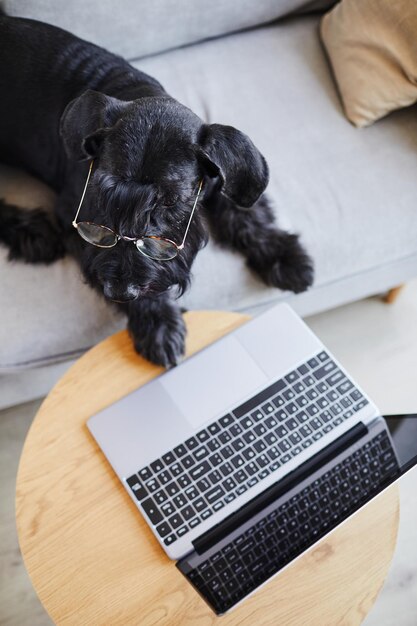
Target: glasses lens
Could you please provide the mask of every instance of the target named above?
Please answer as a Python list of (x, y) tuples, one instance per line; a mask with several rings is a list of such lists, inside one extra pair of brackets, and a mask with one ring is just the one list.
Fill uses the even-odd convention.
[(78, 231), (82, 238), (92, 244), (101, 247), (113, 247), (117, 242), (117, 236), (112, 230), (106, 227), (87, 222), (80, 222), (77, 226)]
[(172, 243), (167, 240), (157, 238), (145, 237), (136, 241), (137, 248), (143, 255), (155, 260), (161, 261), (170, 260), (177, 256), (177, 247)]

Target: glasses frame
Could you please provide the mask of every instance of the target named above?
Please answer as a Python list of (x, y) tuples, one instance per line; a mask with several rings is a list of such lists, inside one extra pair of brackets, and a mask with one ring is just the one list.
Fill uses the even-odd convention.
[[(88, 243), (97, 247), (108, 249), (112, 248), (121, 240), (134, 243), (136, 248), (142, 255), (152, 259), (160, 261), (171, 260), (177, 256), (180, 251), (184, 248), (186, 239), (199, 198), (203, 185), (203, 179), (200, 180), (196, 197), (194, 201), (193, 205), (182, 242), (178, 244), (169, 238), (151, 235), (145, 235), (141, 237), (133, 238), (121, 235), (117, 233), (112, 229), (106, 226), (94, 222), (86, 221), (76, 222), (81, 209), (90, 179), (94, 163), (93, 159), (90, 164), (86, 180), (76, 214), (72, 222), (72, 226), (76, 229), (81, 238)], [(175, 247), (176, 253), (172, 257), (164, 259), (158, 259), (143, 252), (137, 244), (138, 241), (142, 241), (145, 239), (154, 239), (164, 241), (169, 243)], [(111, 233), (115, 236), (115, 240), (114, 244), (105, 246), (91, 242), (84, 237), (79, 229), (80, 224), (87, 224), (101, 228)]]

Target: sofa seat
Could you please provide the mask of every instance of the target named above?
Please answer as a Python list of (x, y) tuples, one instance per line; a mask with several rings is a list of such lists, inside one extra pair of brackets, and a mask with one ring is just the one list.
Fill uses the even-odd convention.
[[(227, 309), (255, 312), (282, 299), (289, 299), (301, 313), (313, 313), (350, 300), (375, 293), (417, 273), (417, 116), (415, 107), (395, 113), (367, 129), (356, 130), (345, 119), (324, 52), (318, 39), (318, 16), (298, 17), (135, 61), (134, 65), (158, 78), (169, 93), (191, 108), (206, 121), (233, 125), (249, 134), (270, 163), (271, 178), (268, 193), (273, 202), (279, 225), (299, 234), (315, 260), (316, 278), (313, 290), (296, 297), (265, 286), (247, 270), (241, 257), (212, 243), (197, 257), (191, 290), (181, 300), (187, 308)], [(0, 374), (74, 358), (102, 338), (124, 326), (125, 321), (114, 309), (83, 284), (76, 264), (69, 258), (48, 267), (6, 262), (6, 250), (0, 249), (0, 300), (2, 304), (2, 322), (0, 326)], [(0, 195), (25, 206), (51, 205), (53, 200), (49, 190), (23, 173), (3, 167), (0, 182)]]

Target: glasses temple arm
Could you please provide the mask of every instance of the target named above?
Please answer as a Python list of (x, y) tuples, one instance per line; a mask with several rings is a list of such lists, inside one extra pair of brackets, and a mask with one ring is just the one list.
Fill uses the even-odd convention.
[(85, 195), (90, 178), (94, 162), (94, 160), (92, 160), (90, 164), (88, 173), (84, 188), (82, 194), (76, 214), (72, 224), (75, 228), (77, 225), (77, 220)]
[(199, 184), (197, 195), (194, 202), (190, 216), (184, 236), (182, 241), (178, 248), (181, 249), (184, 247), (185, 242), (191, 223), (198, 201), (202, 189), (203, 183), (203, 179), (202, 179)]

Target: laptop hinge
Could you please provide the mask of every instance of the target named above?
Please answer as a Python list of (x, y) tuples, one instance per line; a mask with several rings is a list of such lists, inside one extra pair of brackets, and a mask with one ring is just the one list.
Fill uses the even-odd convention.
[(360, 421), (359, 423), (298, 467), (276, 483), (234, 512), (218, 524), (192, 542), (197, 553), (202, 554), (220, 541), (227, 535), (235, 530), (260, 511), (308, 477), (327, 462), (334, 458), (368, 433), (368, 428)]

